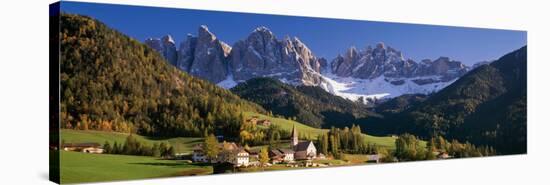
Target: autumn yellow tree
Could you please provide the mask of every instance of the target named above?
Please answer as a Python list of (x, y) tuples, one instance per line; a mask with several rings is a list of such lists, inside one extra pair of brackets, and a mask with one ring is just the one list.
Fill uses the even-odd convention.
[(203, 147), (203, 149), (206, 155), (210, 161), (211, 161), (216, 158), (219, 152), (218, 143), (217, 138), (212, 134), (211, 134), (207, 137), (206, 138)]
[(263, 147), (260, 152), (259, 159), (260, 163), (262, 167), (263, 168), (269, 161), (268, 151), (267, 147)]

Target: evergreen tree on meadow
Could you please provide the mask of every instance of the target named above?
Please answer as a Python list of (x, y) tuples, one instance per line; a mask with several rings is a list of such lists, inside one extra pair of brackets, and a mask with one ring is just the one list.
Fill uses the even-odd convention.
[(112, 148), (109, 142), (107, 141), (106, 140), (103, 146), (104, 153), (108, 154), (112, 153)]

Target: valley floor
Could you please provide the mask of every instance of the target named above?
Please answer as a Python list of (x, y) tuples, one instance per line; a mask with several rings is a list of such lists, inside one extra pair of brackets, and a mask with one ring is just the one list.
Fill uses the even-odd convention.
[(210, 174), (212, 173), (212, 167), (207, 165), (202, 165), (187, 163), (183, 161), (175, 160), (164, 160), (152, 157), (140, 156), (117, 155), (105, 154), (92, 154), (77, 152), (60, 151), (60, 157), (61, 161), (60, 165), (61, 169), (61, 183), (74, 183), (93, 182), (106, 181), (129, 180), (176, 176), (188, 176)]
[[(60, 151), (61, 183), (75, 183), (140, 179), (179, 176), (188, 176), (213, 174), (213, 165), (206, 163), (194, 163), (188, 160), (168, 160), (154, 157), (144, 156), (117, 155), (109, 154), (93, 154), (71, 151)], [(70, 143), (76, 143), (93, 142), (102, 144), (107, 141), (111, 143), (115, 142), (122, 144), (129, 134), (88, 130), (88, 131), (64, 129), (60, 130), (60, 138), (63, 142)], [(183, 137), (164, 139), (153, 138), (137, 135), (133, 135), (138, 140), (149, 145), (156, 142), (167, 142), (171, 145), (175, 146), (176, 152), (189, 155), (193, 152), (193, 146), (203, 142), (203, 138), (189, 138)], [(325, 159), (311, 161), (319, 167), (366, 164), (367, 159), (366, 155), (359, 155), (345, 154), (344, 159)], [(270, 117), (274, 124), (278, 124), (285, 128), (291, 128), (291, 124), (300, 124), (296, 127), (302, 132), (310, 133), (312, 138), (321, 133), (327, 132), (327, 129), (318, 129), (306, 126), (289, 120)], [(257, 167), (238, 168), (235, 172), (266, 171), (278, 170), (301, 169), (307, 167), (290, 166), (283, 164), (273, 164), (275, 165), (263, 168)], [(365, 140), (368, 142), (376, 143), (380, 146), (386, 146), (390, 149), (393, 148), (394, 139), (390, 137), (378, 137), (366, 135)], [(252, 148), (257, 148), (262, 146), (252, 146)]]

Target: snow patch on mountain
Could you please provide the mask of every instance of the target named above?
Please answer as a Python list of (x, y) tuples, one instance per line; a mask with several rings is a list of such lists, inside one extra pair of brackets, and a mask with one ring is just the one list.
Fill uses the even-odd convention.
[[(327, 91), (335, 95), (343, 97), (353, 101), (358, 101), (362, 96), (367, 104), (366, 100), (377, 100), (385, 98), (393, 98), (405, 94), (414, 94), (418, 93), (423, 94), (429, 94), (438, 91), (447, 86), (456, 80), (452, 80), (447, 82), (432, 83), (423, 85), (416, 84), (413, 80), (434, 78), (440, 78), (436, 76), (431, 76), (412, 78), (405, 78), (399, 79), (382, 76), (372, 79), (361, 79), (350, 77), (341, 77), (331, 74), (322, 74), (323, 81), (319, 86)], [(403, 84), (395, 85), (389, 82), (398, 80), (402, 80)]]
[(219, 86), (226, 89), (229, 89), (237, 85), (238, 84), (234, 79), (232, 74), (228, 75), (226, 79), (216, 84)]

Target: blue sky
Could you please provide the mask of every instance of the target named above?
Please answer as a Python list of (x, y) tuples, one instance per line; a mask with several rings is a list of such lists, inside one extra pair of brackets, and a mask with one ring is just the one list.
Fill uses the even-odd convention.
[(300, 38), (316, 55), (331, 60), (340, 53), (344, 53), (351, 45), (362, 49), (369, 45), (374, 45), (379, 42), (383, 42), (387, 45), (402, 51), (405, 57), (418, 61), (422, 59), (435, 59), (441, 56), (447, 56), (454, 60), (458, 60), (470, 65), (480, 61), (497, 59), (503, 55), (527, 44), (527, 32), (523, 31), (472, 28), (410, 24), (334, 19), (239, 13), (197, 10), (135, 6), (70, 2), (64, 1), (61, 6), (61, 10), (68, 13), (74, 13), (91, 16), (105, 23), (110, 27), (138, 40), (142, 41), (150, 37), (161, 37), (167, 34), (172, 35), (178, 46), (188, 33), (196, 35), (199, 25), (207, 25), (211, 31), (221, 40), (231, 45), (238, 40), (245, 39), (256, 27), (266, 26), (280, 39), (287, 35)]

